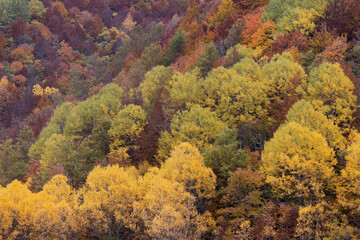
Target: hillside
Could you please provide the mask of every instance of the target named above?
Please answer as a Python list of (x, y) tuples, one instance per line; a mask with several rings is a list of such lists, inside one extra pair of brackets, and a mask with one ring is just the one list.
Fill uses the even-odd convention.
[(360, 0), (122, 0), (0, 0), (0, 239), (360, 239)]

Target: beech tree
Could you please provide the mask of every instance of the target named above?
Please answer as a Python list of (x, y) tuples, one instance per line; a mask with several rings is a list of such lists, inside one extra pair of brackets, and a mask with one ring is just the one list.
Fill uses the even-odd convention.
[(190, 193), (199, 200), (204, 199), (210, 198), (214, 196), (215, 184), (216, 177), (210, 168), (206, 167), (202, 156), (197, 148), (188, 143), (181, 143), (175, 147), (170, 156), (165, 162), (161, 169), (161, 175), (166, 178), (174, 181), (178, 182), (183, 185), (186, 191)]
[(328, 145), (325, 138), (316, 132), (300, 125), (294, 122), (290, 122), (280, 127), (275, 133), (273, 138), (266, 143), (262, 155), (263, 164), (261, 170), (266, 182), (271, 185), (276, 198), (282, 199), (297, 200), (298, 204), (312, 203), (316, 203), (322, 200), (327, 192), (335, 191), (335, 186), (336, 176), (333, 168), (337, 162), (334, 156), (334, 152)]
[(171, 122), (170, 131), (163, 132), (159, 141), (158, 159), (162, 160), (168, 157), (172, 149), (176, 146), (182, 142), (188, 142), (199, 148), (210, 147), (214, 142), (214, 136), (219, 133), (223, 131), (226, 127), (224, 123), (216, 117), (215, 113), (210, 111), (210, 109), (206, 108), (202, 108), (198, 105), (194, 105), (190, 110), (180, 111), (176, 113)]
[(347, 148), (347, 154), (345, 158), (346, 160), (346, 164), (345, 168), (341, 172), (341, 182), (337, 190), (338, 194), (337, 197), (338, 201), (343, 208), (349, 209), (354, 216), (358, 217), (360, 213), (359, 204), (359, 196), (360, 192), (359, 191), (360, 183), (359, 179), (360, 173), (359, 163), (360, 159), (360, 142), (355, 142)]
[(76, 208), (78, 213), (79, 213), (78, 218), (82, 227), (87, 231), (89, 236), (102, 236), (106, 235), (110, 237), (123, 238), (131, 236), (131, 227), (135, 222), (136, 218), (132, 216), (134, 202), (142, 194), (137, 183), (137, 173), (134, 168), (124, 169), (116, 165), (103, 168), (99, 166), (90, 172), (87, 178), (85, 186), (80, 190), (79, 194), (82, 200)]
[(308, 128), (313, 131), (315, 131), (325, 137), (330, 147), (338, 151), (341, 151), (345, 149), (346, 140), (342, 134), (342, 130), (330, 119), (326, 118), (326, 116), (320, 112), (316, 110), (311, 103), (305, 100), (300, 100), (291, 107), (286, 116), (287, 122), (296, 122)]
[(265, 10), (261, 16), (263, 21), (271, 20), (275, 22), (278, 27), (278, 30), (282, 32), (290, 32), (293, 30), (299, 30), (301, 33), (308, 34), (315, 30), (315, 21), (324, 15), (327, 4), (327, 0), (317, 0), (313, 1), (305, 0), (306, 1), (298, 0), (293, 1), (291, 0), (270, 0), (269, 4), (265, 8)]
[(206, 229), (206, 218), (200, 215), (195, 208), (195, 197), (185, 190), (185, 187), (181, 183), (163, 178), (156, 174), (146, 174), (141, 184), (147, 189), (146, 193), (141, 201), (135, 203), (135, 214), (142, 220), (145, 237), (148, 236), (158, 239), (194, 239), (199, 238)]
[(146, 124), (146, 115), (143, 109), (139, 106), (133, 105), (132, 104), (127, 106), (123, 109), (119, 111), (115, 118), (113, 119), (109, 133), (111, 143), (110, 150), (110, 157), (114, 158), (114, 162), (125, 166), (129, 164), (131, 160), (131, 156), (133, 152), (137, 150), (136, 142), (144, 128)]
[(315, 108), (319, 110), (341, 127), (348, 127), (353, 119), (352, 114), (354, 113), (356, 106), (356, 97), (354, 94), (354, 86), (350, 79), (345, 75), (339, 64), (323, 63), (318, 67), (313, 69), (310, 73), (308, 81), (308, 89), (309, 97)]

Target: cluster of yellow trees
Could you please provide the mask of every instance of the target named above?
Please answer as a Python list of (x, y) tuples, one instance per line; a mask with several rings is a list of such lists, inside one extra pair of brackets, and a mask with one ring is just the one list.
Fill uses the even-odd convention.
[[(357, 105), (353, 82), (344, 74), (339, 64), (323, 63), (306, 72), (290, 53), (277, 54), (268, 62), (260, 58), (256, 51), (238, 45), (233, 50), (242, 57), (231, 68), (217, 67), (203, 77), (198, 70), (182, 74), (169, 67), (159, 66), (146, 73), (145, 78), (134, 92), (141, 94), (142, 106), (123, 103), (124, 91), (114, 83), (108, 84), (88, 99), (77, 104), (66, 102), (59, 106), (37, 140), (29, 149), (30, 161), (41, 165), (36, 179), (25, 184), (15, 181), (0, 189), (0, 239), (72, 239), (76, 238), (157, 239), (198, 239), (208, 232), (214, 235), (221, 234), (220, 216), (233, 224), (226, 231), (232, 233), (225, 236), (251, 236), (256, 218), (267, 212), (265, 205), (273, 200), (298, 207), (294, 236), (312, 238), (343, 239), (350, 238), (356, 230), (353, 223), (360, 215), (360, 133), (351, 126)], [(159, 135), (156, 156), (146, 159), (136, 158), (141, 150), (141, 140), (151, 141), (142, 135), (149, 127), (158, 128)], [(263, 236), (275, 237), (276, 226), (270, 225), (263, 229)], [(163, 127), (152, 122), (150, 117), (157, 114), (161, 115)], [(241, 146), (247, 147), (249, 155), (262, 153), (259, 158), (248, 156)], [(272, 137), (267, 136), (270, 128), (274, 128)], [(29, 185), (40, 192), (29, 191)], [(225, 206), (216, 207), (216, 200)]]
[(144, 174), (132, 167), (124, 169), (116, 165), (105, 167), (97, 167), (91, 171), (87, 178), (86, 183), (82, 188), (75, 190), (68, 183), (68, 179), (62, 175), (56, 175), (37, 193), (32, 193), (26, 184), (14, 181), (5, 188), (0, 188), (0, 239), (68, 239), (92, 237), (105, 237), (120, 239), (140, 238), (167, 239), (196, 239), (210, 227), (214, 225), (210, 214), (201, 210), (208, 200), (214, 196), (216, 178), (211, 169), (205, 167), (203, 158), (197, 149), (188, 143), (181, 143), (172, 151), (171, 155), (160, 168), (152, 168)]

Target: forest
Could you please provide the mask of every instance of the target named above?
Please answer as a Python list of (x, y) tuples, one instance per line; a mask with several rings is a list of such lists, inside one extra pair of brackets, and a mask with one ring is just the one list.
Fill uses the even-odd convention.
[(83, 239), (234, 240), (257, 239), (263, 240), (312, 239), (337, 240), (360, 239), (360, 0), (0, 0), (0, 239)]

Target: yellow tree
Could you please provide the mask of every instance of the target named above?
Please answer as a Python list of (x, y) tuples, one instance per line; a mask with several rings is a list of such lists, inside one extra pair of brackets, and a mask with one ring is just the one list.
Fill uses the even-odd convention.
[(244, 123), (248, 123), (255, 119), (262, 119), (267, 116), (267, 112), (266, 108), (268, 104), (268, 100), (265, 93), (264, 83), (251, 81), (240, 75), (237, 70), (241, 71), (240, 66), (235, 69), (227, 69), (223, 67), (219, 67), (210, 72), (206, 78), (202, 82), (202, 92), (204, 93), (198, 95), (198, 101), (202, 107), (207, 107), (216, 112), (217, 116), (225, 122), (230, 127), (237, 127)]
[(296, 122), (310, 129), (310, 130), (315, 131), (325, 137), (330, 147), (338, 151), (341, 151), (345, 149), (345, 145), (346, 141), (345, 137), (343, 136), (340, 128), (330, 119), (329, 119), (323, 114), (315, 109), (311, 103), (305, 100), (300, 100), (291, 107), (286, 116), (287, 122)]
[(194, 196), (199, 199), (207, 199), (213, 197), (215, 193), (216, 176), (211, 169), (206, 167), (202, 156), (197, 148), (188, 143), (182, 143), (175, 147), (171, 154), (170, 158), (167, 159), (161, 168), (160, 172), (163, 177), (172, 181), (178, 182), (183, 185), (185, 190), (190, 193)]
[(117, 239), (130, 237), (131, 232), (130, 228), (135, 220), (131, 215), (133, 210), (133, 203), (142, 195), (137, 183), (137, 172), (134, 168), (126, 169), (126, 170), (116, 165), (103, 168), (99, 166), (89, 173), (86, 184), (79, 192), (80, 201), (77, 209), (79, 221), (83, 229), (88, 235), (97, 237), (105, 235), (109, 236), (109, 238), (116, 237)]
[(322, 239), (331, 240), (354, 239), (354, 228), (349, 225), (345, 215), (341, 214), (335, 207), (323, 201), (317, 204), (310, 204), (299, 209), (299, 216), (297, 220), (296, 232), (296, 236), (302, 239)]
[(161, 99), (163, 104), (167, 104), (168, 100), (168, 94), (170, 90), (171, 83), (171, 79), (174, 73), (173, 69), (171, 67), (157, 66), (150, 71), (145, 74), (145, 79), (140, 85), (140, 89), (142, 96), (144, 110), (148, 113), (152, 111), (154, 107), (155, 102), (157, 99)]
[(253, 81), (251, 82), (258, 81), (259, 83), (260, 79), (261, 69), (258, 63), (257, 63), (251, 58), (245, 57), (247, 58), (242, 59), (237, 63), (233, 66), (233, 68), (237, 73), (243, 77), (244, 77), (249, 81)]
[(266, 91), (270, 101), (275, 102), (286, 99), (295, 95), (302, 89), (306, 88), (306, 76), (305, 72), (301, 66), (293, 61), (292, 55), (286, 52), (281, 55), (279, 53), (272, 57), (271, 61), (263, 67), (262, 71), (261, 78), (264, 82), (266, 86)]
[(148, 236), (155, 239), (198, 239), (202, 233), (206, 231), (206, 219), (209, 214), (200, 215), (197, 211), (195, 205), (195, 197), (185, 190), (185, 186), (181, 183), (163, 178), (159, 173), (159, 169), (154, 169), (147, 173), (139, 183), (147, 190), (142, 200), (135, 203), (135, 216), (141, 219), (142, 225), (138, 225), (138, 232), (146, 235), (142, 237), (144, 238)]
[(75, 190), (68, 184), (68, 180), (69, 181), (67, 177), (63, 175), (56, 175), (48, 182), (44, 185), (43, 190), (54, 202), (61, 202), (63, 201), (67, 203), (74, 204), (75, 198), (74, 200)]
[(306, 127), (294, 122), (290, 122), (283, 125), (275, 132), (274, 136), (270, 141), (266, 142), (262, 156), (263, 163), (261, 170), (266, 182), (271, 185), (276, 198), (281, 199), (295, 199), (301, 205), (307, 202), (317, 202), (325, 197), (325, 192), (329, 192), (335, 188), (334, 183), (336, 180), (333, 167), (337, 162), (334, 157), (334, 153), (327, 143), (325, 138), (318, 133), (310, 130)]
[(203, 99), (203, 92), (201, 86), (201, 81), (199, 81), (199, 74), (197, 70), (183, 74), (176, 72), (172, 78), (172, 85), (170, 93), (170, 98), (174, 105), (181, 107), (185, 107), (189, 109), (194, 105), (199, 103), (200, 100)]
[(124, 29), (126, 34), (129, 34), (135, 26), (136, 25), (136, 21), (134, 21), (132, 16), (130, 12), (129, 12), (123, 22), (122, 25)]
[(221, 24), (225, 22), (229, 17), (235, 13), (236, 13), (236, 9), (232, 0), (222, 0), (220, 5), (218, 7), (217, 12), (210, 17), (209, 16), (208, 22), (207, 24), (209, 28), (213, 28), (215, 25), (216, 24)]
[(351, 80), (343, 72), (339, 64), (323, 63), (318, 67), (313, 69), (310, 73), (308, 81), (309, 82), (308, 87), (309, 98), (316, 109), (317, 109), (324, 113), (328, 118), (333, 119), (335, 123), (342, 127), (348, 127), (353, 119), (352, 114), (354, 113), (356, 106), (356, 97), (353, 92), (355, 88)]
[(337, 190), (338, 194), (337, 198), (341, 206), (347, 209), (351, 210), (352, 214), (358, 216), (360, 215), (360, 141), (352, 143), (347, 149), (346, 162), (346, 166), (341, 172), (341, 183)]
[[(21, 231), (26, 234), (23, 238), (36, 239), (72, 239), (76, 238), (77, 226), (76, 216), (74, 210), (68, 202), (64, 201), (55, 201), (53, 197), (43, 191), (36, 194), (33, 194), (19, 204), (19, 209), (21, 209), (18, 220), (21, 225)], [(60, 190), (62, 186), (56, 186)], [(55, 184), (57, 183), (51, 182), (48, 184)]]
[(20, 220), (19, 222), (20, 213), (23, 211), (20, 207), (20, 203), (32, 195), (31, 191), (23, 184), (16, 180), (9, 184), (8, 184), (6, 188), (0, 188), (0, 239), (11, 239), (21, 237), (22, 231), (23, 230)]

